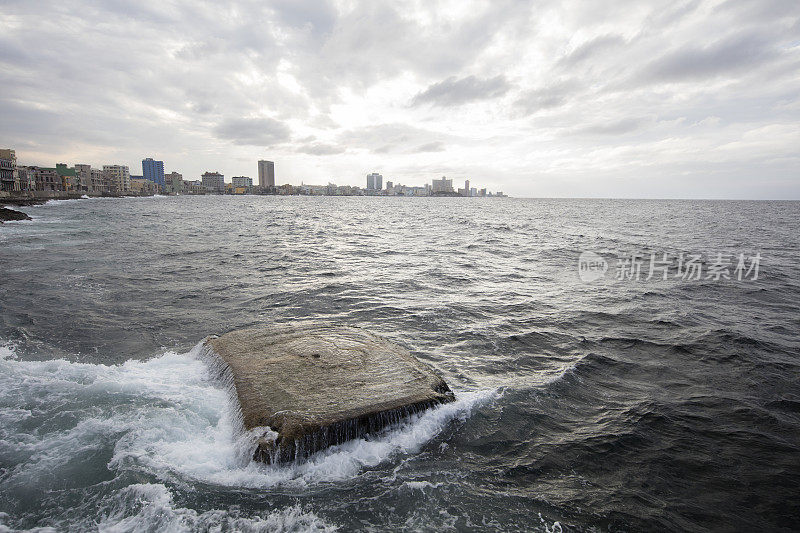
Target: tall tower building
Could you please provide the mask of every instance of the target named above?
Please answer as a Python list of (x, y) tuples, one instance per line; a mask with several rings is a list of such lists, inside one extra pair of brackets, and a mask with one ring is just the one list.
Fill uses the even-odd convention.
[(383, 186), (383, 178), (381, 174), (377, 173), (371, 173), (367, 175), (367, 190), (382, 190)]
[(275, 187), (274, 162), (263, 160), (258, 160), (258, 179), (259, 187), (266, 188), (270, 188)]
[(441, 179), (432, 179), (432, 193), (443, 192), (453, 192), (452, 178), (447, 178), (443, 176)]
[(155, 160), (151, 158), (147, 158), (142, 161), (143, 178), (158, 184), (162, 189), (165, 184), (164, 163), (162, 161)]

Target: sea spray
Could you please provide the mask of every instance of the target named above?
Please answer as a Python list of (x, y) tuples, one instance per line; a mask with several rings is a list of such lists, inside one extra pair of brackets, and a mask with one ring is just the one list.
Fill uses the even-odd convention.
[[(106, 466), (119, 475), (132, 471), (181, 484), (196, 481), (231, 487), (267, 488), (283, 484), (295, 486), (348, 479), (399, 454), (413, 454), (442, 431), (453, 419), (467, 419), (476, 406), (495, 398), (496, 391), (458, 392), (456, 401), (414, 414), (375, 434), (351, 440), (312, 455), (305, 462), (282, 465), (264, 465), (250, 460), (254, 441), (263, 431), (244, 433), (230, 378), (217, 366), (208, 364), (200, 343), (187, 353), (168, 352), (145, 361), (131, 360), (119, 365), (77, 363), (64, 360), (21, 361), (14, 358), (14, 349), (5, 344), (0, 352), (3, 407), (0, 415), (9, 420), (1, 446), (15, 449), (18, 465), (10, 480), (21, 486), (42, 480), (58, 469), (75, 470), (110, 444), (113, 450)], [(34, 422), (43, 428), (32, 435), (27, 427)]]

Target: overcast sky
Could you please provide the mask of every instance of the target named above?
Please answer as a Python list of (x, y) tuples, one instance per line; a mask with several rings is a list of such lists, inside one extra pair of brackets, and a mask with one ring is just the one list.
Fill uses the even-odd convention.
[(0, 147), (16, 147), (19, 163), (53, 166), (56, 162), (130, 165), (132, 174), (140, 174), (144, 156), (165, 160), (165, 169), (195, 180), (205, 170), (256, 177), (258, 158), (274, 160), (277, 183), (335, 183), (365, 186), (365, 175), (375, 170), (396, 183), (420, 185), (442, 175), (519, 196), (800, 199), (800, 4), (797, 0), (659, 1), (577, 1), (329, 2), (288, 0), (215, 2), (155, 0), (70, 1), (0, 0)]

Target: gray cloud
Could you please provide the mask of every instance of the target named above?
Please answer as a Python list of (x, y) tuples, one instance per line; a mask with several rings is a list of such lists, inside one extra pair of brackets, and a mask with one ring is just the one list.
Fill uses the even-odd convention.
[(339, 137), (339, 144), (357, 149), (363, 149), (378, 154), (401, 153), (416, 153), (444, 151), (445, 141), (453, 143), (460, 141), (457, 136), (442, 134), (421, 128), (399, 123), (390, 124), (379, 124), (343, 132)]
[(312, 0), (273, 0), (269, 5), (278, 16), (279, 20), (289, 26), (304, 29), (308, 28), (317, 34), (328, 34), (335, 26), (338, 16), (334, 7), (328, 1)]
[(441, 106), (455, 106), (470, 102), (496, 98), (502, 96), (510, 89), (510, 85), (502, 74), (488, 79), (480, 79), (473, 75), (462, 78), (451, 77), (429, 86), (426, 90), (419, 93), (412, 99), (412, 105), (431, 104)]
[(555, 82), (548, 86), (525, 91), (514, 101), (514, 108), (524, 115), (529, 115), (538, 111), (550, 109), (559, 107), (565, 104), (573, 97), (581, 87), (578, 81), (571, 79)]
[(572, 132), (578, 134), (601, 135), (620, 135), (636, 131), (646, 123), (646, 119), (635, 117), (618, 120), (614, 120), (607, 122), (602, 122), (577, 128)]
[(413, 153), (436, 152), (445, 151), (445, 144), (440, 141), (436, 141), (432, 142), (418, 146), (410, 151)]
[(607, 34), (599, 36), (588, 41), (579, 46), (569, 53), (561, 58), (560, 63), (566, 66), (572, 66), (590, 59), (598, 54), (605, 53), (610, 50), (617, 48), (627, 43), (622, 36), (614, 34)]
[(213, 131), (218, 138), (231, 141), (239, 145), (249, 145), (269, 147), (289, 140), (290, 136), (290, 129), (283, 123), (270, 118), (243, 118), (239, 119), (226, 119), (215, 127)]
[(496, 186), (514, 194), (613, 194), (619, 174), (671, 176), (678, 167), (686, 176), (701, 175), (711, 165), (730, 173), (740, 190), (764, 196), (745, 176), (779, 177), (800, 198), (800, 184), (787, 161), (796, 162), (796, 125), (800, 118), (799, 46), (800, 10), (795, 0), (731, 0), (714, 5), (697, 0), (658, 0), (635, 8), (609, 0), (589, 3), (571, 0), (473, 2), (455, 9), (435, 2), (233, 0), (224, 7), (185, 0), (3, 2), (0, 32), (0, 138), (0, 146), (17, 147), (21, 162), (52, 165), (56, 162), (121, 163), (137, 166), (143, 157), (160, 155), (168, 166), (191, 177), (222, 165), (226, 175), (252, 175), (253, 161), (267, 156), (308, 181), (361, 176), (374, 165), (412, 184), (438, 169), (452, 175), (498, 176)]
[(694, 44), (687, 45), (668, 53), (644, 68), (643, 79), (650, 81), (680, 81), (706, 78), (732, 72), (740, 71), (769, 60), (777, 56), (774, 44), (764, 36), (756, 34), (738, 35), (716, 41), (709, 45), (700, 47)]
[(297, 148), (297, 152), (313, 155), (330, 155), (339, 154), (345, 152), (345, 148), (337, 145), (318, 143), (308, 144), (302, 145)]

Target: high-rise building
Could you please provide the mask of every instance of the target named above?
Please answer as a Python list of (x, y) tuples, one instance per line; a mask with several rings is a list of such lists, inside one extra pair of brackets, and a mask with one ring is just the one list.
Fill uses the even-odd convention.
[(142, 161), (143, 178), (158, 184), (163, 189), (165, 182), (164, 165), (163, 161), (155, 160), (151, 158), (147, 158)]
[(271, 188), (275, 187), (274, 161), (258, 160), (258, 179), (259, 187), (264, 188)]
[(444, 192), (451, 193), (453, 192), (452, 179), (449, 179), (443, 176), (442, 178), (432, 180), (432, 193)]
[(129, 167), (126, 165), (103, 165), (103, 172), (112, 192), (119, 194), (130, 191), (130, 176)]
[(383, 178), (381, 174), (377, 173), (371, 173), (367, 175), (367, 190), (382, 190), (383, 186)]
[(201, 177), (203, 186), (210, 192), (218, 194), (223, 194), (225, 191), (224, 175), (217, 172), (205, 172)]

